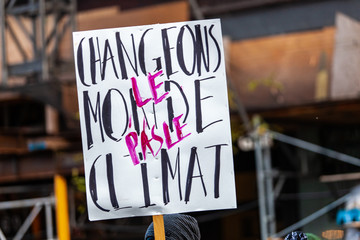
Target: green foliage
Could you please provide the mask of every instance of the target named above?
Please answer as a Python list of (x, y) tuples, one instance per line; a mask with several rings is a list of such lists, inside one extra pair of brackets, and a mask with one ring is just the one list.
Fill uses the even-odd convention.
[(86, 190), (85, 183), (85, 177), (80, 175), (77, 169), (73, 169), (71, 183), (75, 190), (75, 197), (76, 207), (77, 213), (82, 214), (84, 214), (86, 211), (86, 201), (85, 194)]
[(270, 89), (276, 90), (280, 92), (284, 91), (284, 87), (282, 83), (278, 81), (276, 81), (274, 76), (272, 74), (264, 78), (249, 80), (251, 81), (247, 84), (247, 88), (250, 92), (254, 92), (259, 86), (264, 86)]
[(321, 240), (319, 237), (314, 234), (310, 233), (305, 233), (306, 237), (307, 235), (308, 240)]
[(84, 193), (86, 192), (85, 183), (85, 177), (81, 176), (73, 176), (72, 179), (72, 184), (75, 186), (76, 190), (77, 190)]

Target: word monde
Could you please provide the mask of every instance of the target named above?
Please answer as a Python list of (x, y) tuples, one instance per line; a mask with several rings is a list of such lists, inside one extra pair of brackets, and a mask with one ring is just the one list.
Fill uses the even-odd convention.
[[(174, 26), (160, 29), (160, 31), (156, 31), (152, 28), (144, 29), (141, 34), (133, 34), (135, 33), (124, 34), (118, 31), (114, 32), (112, 38), (87, 37), (83, 37), (80, 41), (75, 50), (78, 76), (80, 81), (83, 85), (88, 87), (108, 78), (112, 78), (127, 80), (131, 76), (147, 75), (148, 72), (163, 69), (168, 79), (174, 74), (180, 71), (189, 76), (197, 73), (200, 77), (204, 71), (208, 73), (217, 71), (221, 63), (221, 52), (219, 43), (213, 33), (214, 25), (206, 26), (195, 25), (193, 28), (186, 24), (180, 27)], [(151, 48), (154, 44), (154, 38), (159, 40), (158, 44), (162, 47), (160, 52), (152, 53), (156, 55), (147, 54), (146, 48)], [(209, 54), (210, 48), (215, 49), (216, 54)], [(187, 56), (188, 52), (191, 52), (191, 56)]]

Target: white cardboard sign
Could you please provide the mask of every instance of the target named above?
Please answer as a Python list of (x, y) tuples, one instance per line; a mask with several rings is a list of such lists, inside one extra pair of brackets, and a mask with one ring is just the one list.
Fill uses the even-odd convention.
[(216, 19), (121, 28), (77, 32), (73, 32), (75, 62), (83, 149), (89, 219), (94, 220), (219, 209), (236, 208), (236, 202), (232, 148), (225, 68), (220, 20)]

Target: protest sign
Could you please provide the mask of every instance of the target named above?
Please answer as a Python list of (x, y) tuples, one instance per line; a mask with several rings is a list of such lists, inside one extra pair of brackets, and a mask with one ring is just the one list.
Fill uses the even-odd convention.
[(94, 220), (220, 209), (236, 208), (236, 201), (231, 137), (225, 68), (220, 21), (217, 19), (98, 30), (77, 32), (73, 33), (74, 49), (81, 129), (83, 148), (89, 219)]

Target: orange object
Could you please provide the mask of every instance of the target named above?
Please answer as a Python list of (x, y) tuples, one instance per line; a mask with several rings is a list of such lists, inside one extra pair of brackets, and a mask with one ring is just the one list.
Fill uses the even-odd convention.
[(56, 222), (58, 237), (59, 240), (70, 240), (70, 233), (69, 220), (68, 205), (67, 188), (66, 179), (62, 176), (57, 174), (54, 178), (55, 191), (56, 203)]
[(154, 232), (155, 236), (155, 240), (165, 240), (165, 233), (164, 222), (163, 215), (154, 215), (153, 218)]

